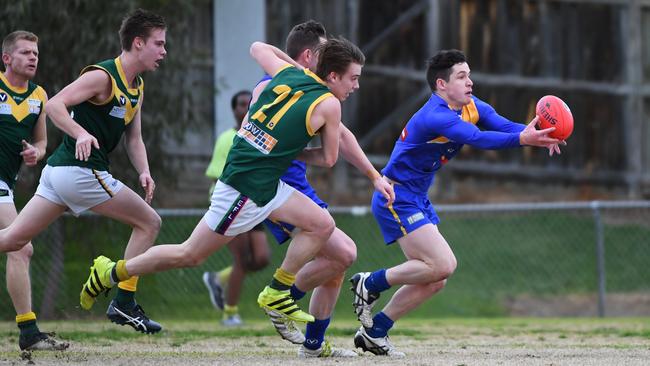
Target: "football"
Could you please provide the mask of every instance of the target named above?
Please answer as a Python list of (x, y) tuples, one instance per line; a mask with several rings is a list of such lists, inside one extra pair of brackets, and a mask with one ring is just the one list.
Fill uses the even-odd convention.
[(549, 134), (549, 136), (560, 140), (565, 140), (570, 136), (573, 131), (574, 123), (572, 113), (566, 103), (556, 96), (550, 95), (546, 95), (537, 102), (536, 109), (536, 113), (539, 118), (538, 124), (541, 130), (555, 126), (555, 130)]

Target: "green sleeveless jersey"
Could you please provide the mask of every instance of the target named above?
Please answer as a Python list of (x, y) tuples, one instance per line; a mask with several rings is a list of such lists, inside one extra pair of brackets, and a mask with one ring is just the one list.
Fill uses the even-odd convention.
[(311, 127), (310, 120), (313, 109), (323, 100), (333, 96), (324, 82), (308, 70), (300, 70), (288, 64), (276, 74), (260, 95), (259, 99), (249, 109), (248, 121), (244, 123), (237, 133), (230, 151), (220, 180), (234, 188), (260, 206), (266, 205), (275, 196), (279, 180), (294, 159), (306, 146), (315, 134)]
[(21, 140), (31, 141), (34, 128), (43, 109), (46, 98), (44, 89), (30, 81), (26, 89), (21, 89), (11, 86), (4, 74), (0, 72), (0, 180), (6, 182), (9, 187), (13, 189), (23, 159), (20, 154), (23, 150)]
[(98, 103), (88, 100), (72, 107), (71, 116), (77, 123), (98, 140), (99, 150), (93, 147), (88, 161), (82, 161), (75, 158), (76, 140), (65, 134), (61, 144), (47, 161), (49, 166), (79, 166), (104, 171), (109, 171), (109, 160), (108, 155), (118, 144), (126, 127), (130, 123), (141, 106), (142, 102), (144, 84), (142, 78), (137, 76), (137, 88), (129, 88), (126, 79), (119, 57), (114, 59), (101, 62), (87, 67), (82, 70), (81, 74), (88, 71), (98, 69), (105, 71), (110, 77), (112, 87), (110, 96), (103, 103)]

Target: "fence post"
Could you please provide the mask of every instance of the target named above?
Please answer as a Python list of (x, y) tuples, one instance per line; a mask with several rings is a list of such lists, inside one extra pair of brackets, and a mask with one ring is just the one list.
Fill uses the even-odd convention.
[(605, 297), (606, 289), (605, 258), (604, 235), (600, 209), (600, 201), (592, 201), (590, 204), (594, 218), (596, 243), (596, 257), (598, 281), (598, 317), (605, 317)]

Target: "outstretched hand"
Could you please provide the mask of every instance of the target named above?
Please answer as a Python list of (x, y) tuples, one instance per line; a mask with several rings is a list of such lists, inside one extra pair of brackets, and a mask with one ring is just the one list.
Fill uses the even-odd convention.
[(537, 125), (539, 118), (537, 115), (526, 127), (520, 134), (519, 138), (521, 145), (528, 145), (533, 146), (544, 147), (550, 149), (554, 149), (552, 145), (557, 145), (561, 143), (561, 141), (557, 139), (550, 137), (549, 134), (554, 131), (555, 131), (555, 127), (552, 127), (540, 130), (537, 130), (535, 126)]

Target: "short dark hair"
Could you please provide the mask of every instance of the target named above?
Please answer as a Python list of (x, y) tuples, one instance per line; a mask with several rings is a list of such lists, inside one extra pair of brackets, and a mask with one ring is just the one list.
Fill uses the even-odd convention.
[(122, 22), (119, 32), (120, 40), (122, 49), (126, 51), (130, 51), (132, 46), (133, 40), (137, 37), (141, 37), (146, 41), (153, 29), (166, 29), (166, 24), (164, 18), (161, 16), (143, 9), (136, 9), (125, 17)]
[(234, 110), (235, 110), (237, 103), (238, 98), (242, 95), (252, 95), (252, 93), (248, 90), (240, 90), (231, 97), (231, 109)]
[(426, 79), (433, 93), (436, 91), (436, 79), (442, 79), (448, 82), (454, 65), (467, 62), (466, 57), (463, 52), (455, 49), (449, 50), (441, 50), (427, 61), (427, 66)]
[(38, 43), (38, 37), (34, 33), (22, 30), (17, 30), (7, 35), (4, 39), (2, 43), (2, 53), (6, 53), (9, 54), (13, 52), (15, 47), (16, 42), (20, 40), (25, 40)]
[(316, 73), (323, 81), (332, 72), (342, 75), (346, 72), (349, 66), (352, 62), (362, 65), (365, 63), (365, 57), (361, 50), (354, 44), (343, 37), (330, 39), (318, 47), (319, 57)]
[(326, 30), (322, 24), (313, 20), (310, 20), (303, 23), (298, 24), (294, 26), (288, 35), (286, 41), (286, 52), (289, 57), (296, 59), (300, 53), (307, 49), (314, 50), (320, 43), (320, 38), (326, 38)]

